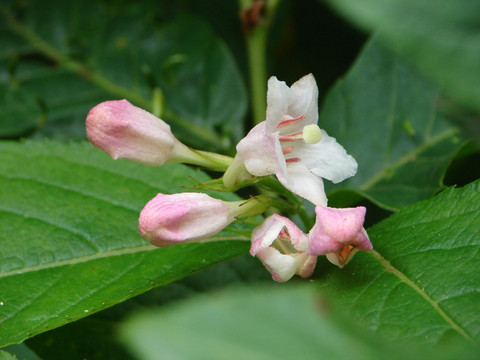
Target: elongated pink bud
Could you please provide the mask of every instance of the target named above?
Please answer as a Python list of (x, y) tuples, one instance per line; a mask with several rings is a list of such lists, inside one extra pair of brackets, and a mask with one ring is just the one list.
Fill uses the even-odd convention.
[(170, 126), (158, 118), (144, 110), (133, 105), (126, 100), (115, 100), (103, 102), (91, 109), (87, 116), (86, 123), (87, 136), (91, 143), (109, 154), (113, 159), (124, 158), (147, 165), (161, 165), (167, 162), (175, 155), (174, 151), (175, 145), (178, 141), (171, 132)]
[[(165, 247), (176, 244), (205, 239), (217, 233), (231, 223), (235, 218), (235, 213), (232, 209), (231, 204), (211, 197), (203, 193), (179, 193), (170, 195), (159, 194), (146, 204), (139, 217), (139, 233), (154, 245), (161, 247)], [(238, 204), (233, 207), (238, 207)]]

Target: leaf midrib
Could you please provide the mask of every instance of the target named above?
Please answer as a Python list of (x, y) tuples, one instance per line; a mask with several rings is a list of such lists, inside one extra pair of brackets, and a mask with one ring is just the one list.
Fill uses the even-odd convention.
[(49, 154), (36, 154), (32, 156), (26, 155), (19, 152), (13, 149), (2, 149), (0, 146), (1, 153), (9, 153), (14, 155), (18, 157), (22, 157), (25, 159), (35, 159), (39, 158), (48, 159), (53, 159), (64, 162), (68, 164), (73, 166), (78, 165), (86, 168), (90, 168), (101, 173), (110, 174), (122, 178), (134, 181), (152, 188), (154, 188), (159, 191), (165, 191), (165, 189), (158, 187), (158, 184), (150, 183), (143, 179), (126, 174), (122, 172), (113, 171), (112, 169), (103, 168), (96, 165), (94, 160), (90, 163), (86, 163), (79, 161), (72, 161), (72, 159), (66, 158), (62, 156)]
[(367, 252), (382, 265), (386, 270), (386, 271), (391, 273), (398, 277), (401, 281), (411, 288), (421, 296), (442, 318), (450, 325), (452, 329), (456, 330), (461, 336), (468, 340), (473, 342), (472, 337), (459, 325), (441, 308), (439, 304), (435, 301), (423, 290), (398, 269), (391, 264), (388, 260), (384, 258), (381, 254), (374, 250)]
[(423, 151), (436, 144), (448, 138), (453, 136), (458, 133), (458, 129), (451, 129), (444, 132), (438, 134), (406, 154), (393, 163), (389, 166), (384, 167), (382, 171), (379, 172), (375, 175), (363, 183), (358, 189), (362, 191), (367, 191), (377, 183), (386, 177), (386, 173), (390, 171), (394, 170), (406, 164), (412, 157), (416, 157), (418, 155)]
[(38, 271), (47, 269), (52, 268), (59, 268), (64, 266), (73, 265), (84, 263), (98, 259), (110, 257), (115, 257), (130, 254), (153, 251), (154, 250), (158, 250), (159, 248), (149, 244), (136, 247), (112, 250), (104, 252), (100, 252), (90, 255), (68, 259), (50, 263), (21, 268), (1, 273), (0, 274), (0, 278), (2, 278), (16, 275), (20, 275), (25, 273)]

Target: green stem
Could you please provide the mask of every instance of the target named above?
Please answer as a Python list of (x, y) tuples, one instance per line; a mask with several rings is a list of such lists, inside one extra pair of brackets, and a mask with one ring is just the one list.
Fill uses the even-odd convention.
[(212, 170), (225, 172), (229, 165), (233, 162), (233, 158), (228, 156), (215, 153), (198, 150), (191, 149), (198, 157), (198, 162), (195, 164), (198, 165), (203, 166)]
[[(106, 91), (121, 98), (125, 98), (145, 109), (152, 110), (152, 100), (144, 97), (136, 93), (118, 85), (99, 74), (91, 71), (83, 64), (69, 58), (56, 49), (29, 29), (14, 19), (12, 15), (6, 11), (1, 13), (11, 29), (16, 33), (22, 37), (35, 48), (58, 65), (68, 70), (73, 72), (96, 85)], [(218, 143), (218, 136), (207, 129), (191, 122), (175, 114), (171, 110), (164, 108), (164, 115), (194, 136), (201, 139), (206, 142)]]
[(236, 218), (249, 217), (254, 217), (259, 215), (266, 211), (270, 206), (270, 200), (267, 196), (259, 195), (260, 196), (253, 197), (247, 200), (226, 203), (226, 206), (230, 207), (231, 211), (231, 215)]
[[(252, 104), (252, 111), (255, 125), (265, 120), (267, 83), (266, 60), (266, 47), (268, 31), (277, 6), (280, 0), (267, 0), (265, 7), (265, 18), (261, 18), (256, 25), (246, 30), (246, 42), (248, 55), (249, 75)], [(238, 0), (242, 11), (248, 8), (254, 3), (250, 0)]]
[(255, 125), (265, 120), (266, 104), (266, 93), (267, 89), (266, 84), (267, 79), (266, 70), (266, 37), (267, 33), (265, 29), (257, 28), (251, 31), (249, 35), (247, 35), (247, 46), (249, 65), (250, 84), (251, 90), (252, 111)]

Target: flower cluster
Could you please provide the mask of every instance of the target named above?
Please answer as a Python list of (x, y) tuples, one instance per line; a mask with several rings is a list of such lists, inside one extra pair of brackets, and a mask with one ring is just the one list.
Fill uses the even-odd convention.
[[(309, 74), (296, 82), (290, 87), (273, 76), (268, 83), (266, 120), (254, 127), (236, 146), (237, 153), (234, 159), (222, 155), (195, 150), (188, 147), (175, 138), (167, 124), (158, 118), (124, 100), (103, 102), (90, 110), (86, 122), (87, 135), (92, 144), (108, 153), (113, 159), (124, 158), (148, 165), (161, 165), (174, 162), (182, 162), (224, 172), (222, 179), (225, 188), (231, 190), (253, 183), (257, 178), (272, 175), (288, 190), (315, 205), (316, 222), (307, 235), (291, 220), (276, 213), (265, 219), (252, 233), (250, 254), (257, 257), (271, 273), (274, 280), (281, 282), (288, 280), (295, 275), (306, 278), (312, 275), (319, 255), (325, 255), (328, 260), (342, 268), (358, 250), (368, 251), (373, 248), (363, 225), (366, 211), (364, 207), (336, 209), (328, 207), (323, 182), (323, 178), (336, 183), (354, 175), (357, 170), (357, 163), (334, 138), (318, 127), (318, 90), (313, 75)], [(245, 201), (229, 202), (216, 199), (202, 193), (159, 194), (146, 204), (139, 217), (139, 231), (142, 236), (156, 246), (164, 247), (192, 241), (206, 241), (238, 218), (259, 215), (269, 208), (269, 198), (263, 195), (251, 198)]]

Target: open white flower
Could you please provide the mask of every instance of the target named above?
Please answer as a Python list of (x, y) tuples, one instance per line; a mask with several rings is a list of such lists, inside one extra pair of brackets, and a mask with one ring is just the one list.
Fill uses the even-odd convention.
[(248, 173), (255, 176), (266, 176), (274, 173), (278, 179), (286, 188), (317, 205), (327, 206), (327, 202), (322, 177), (336, 183), (354, 175), (357, 170), (357, 164), (354, 158), (346, 153), (345, 149), (317, 125), (318, 117), (318, 89), (313, 75), (309, 74), (301, 78), (290, 87), (275, 77), (271, 77), (268, 82), (266, 120), (255, 127), (237, 144), (237, 155), (231, 168), (236, 170), (234, 174), (227, 171), (224, 181), (227, 187), (233, 187), (239, 178), (245, 178), (245, 174), (238, 170), (241, 164)]

